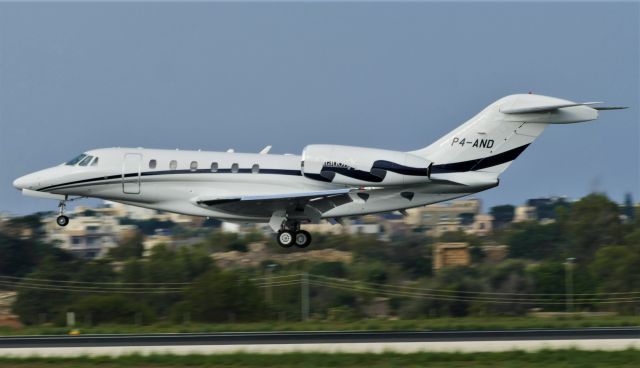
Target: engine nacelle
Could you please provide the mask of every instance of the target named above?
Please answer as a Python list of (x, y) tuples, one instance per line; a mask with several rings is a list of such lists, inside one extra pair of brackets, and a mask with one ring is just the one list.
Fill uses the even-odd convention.
[(432, 162), (424, 158), (403, 152), (351, 146), (329, 145), (309, 145), (304, 148), (302, 155), (302, 171), (305, 177), (317, 180), (339, 184), (362, 186), (387, 186), (425, 183), (429, 181)]

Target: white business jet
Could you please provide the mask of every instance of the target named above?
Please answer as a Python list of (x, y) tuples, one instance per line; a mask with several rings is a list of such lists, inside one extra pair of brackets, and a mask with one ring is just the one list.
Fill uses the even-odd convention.
[(499, 176), (549, 124), (577, 123), (597, 119), (599, 110), (619, 109), (624, 107), (595, 107), (597, 102), (577, 103), (561, 99), (531, 94), (519, 94), (505, 97), (491, 104), (467, 122), (427, 147), (415, 151), (407, 152), (339, 145), (310, 145), (305, 147), (301, 156), (269, 154), (270, 145), (259, 153), (211, 152), (133, 148), (111, 148), (90, 150), (63, 164), (29, 174), (15, 180), (13, 185), (26, 195), (59, 200), (58, 225), (66, 226), (70, 220), (64, 214), (66, 201), (86, 197), (93, 197), (141, 207), (190, 215), (210, 217), (233, 222), (265, 222), (277, 233), (277, 241), (283, 247), (307, 247), (311, 241), (310, 233), (300, 228), (301, 224), (319, 222), (324, 219), (338, 223), (342, 217), (403, 210), (464, 196), (495, 187), (499, 184)]

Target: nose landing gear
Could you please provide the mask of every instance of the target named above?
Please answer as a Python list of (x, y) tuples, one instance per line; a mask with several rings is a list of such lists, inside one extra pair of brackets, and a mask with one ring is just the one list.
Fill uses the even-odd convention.
[(66, 200), (61, 200), (58, 206), (59, 208), (59, 215), (56, 219), (56, 223), (60, 226), (64, 227), (65, 225), (66, 227), (69, 222), (69, 218), (68, 217), (64, 215), (64, 213), (66, 206)]

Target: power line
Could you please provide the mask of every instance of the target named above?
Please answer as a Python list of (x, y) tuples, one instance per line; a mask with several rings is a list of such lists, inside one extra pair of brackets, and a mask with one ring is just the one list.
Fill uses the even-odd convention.
[[(92, 289), (88, 290), (80, 290), (70, 289), (52, 286), (43, 287), (37, 286), (27, 285), (19, 286), (19, 288), (39, 290), (48, 291), (55, 291), (76, 292), (99, 293), (112, 294), (116, 293), (131, 294), (158, 294), (179, 293), (183, 291), (159, 290), (138, 290), (134, 291), (118, 290), (119, 291), (109, 290)], [(0, 285), (2, 285), (1, 281)]]
[[(567, 293), (518, 293), (496, 292), (474, 291), (459, 291), (447, 289), (420, 288), (402, 285), (393, 285), (352, 280), (309, 274), (310, 277), (330, 280), (340, 282), (356, 282), (361, 284), (365, 284), (378, 287), (392, 287), (400, 289), (414, 290), (419, 291), (442, 293), (471, 294), (475, 294), (496, 295), (500, 296), (505, 295), (542, 296), (550, 296), (565, 297)], [(612, 295), (619, 295), (640, 294), (640, 291), (635, 291), (633, 292), (624, 292), (602, 293), (576, 293), (571, 295), (578, 296), (589, 296)]]
[[(493, 298), (484, 298), (468, 296), (440, 295), (393, 290), (374, 289), (369, 287), (361, 286), (353, 286), (335, 283), (313, 280), (312, 284), (318, 286), (323, 286), (346, 290), (376, 294), (380, 294), (388, 296), (395, 296), (452, 301), (459, 301), (480, 302), (506, 304), (548, 304), (552, 305), (559, 304), (565, 304), (565, 300), (559, 301), (555, 301), (547, 299), (515, 299)], [(598, 300), (591, 299), (585, 300), (579, 299), (574, 302), (585, 304), (608, 304), (615, 303), (640, 302), (640, 297), (635, 298), (602, 299)]]
[(190, 285), (190, 282), (164, 282), (160, 283), (154, 282), (134, 282), (136, 283), (128, 282), (101, 282), (79, 281), (60, 280), (52, 279), (28, 278), (24, 277), (4, 276), (0, 276), (0, 279), (10, 279), (22, 281), (24, 280), (29, 281), (38, 281), (54, 283), (84, 284), (107, 285), (119, 284), (126, 285), (156, 285), (160, 284), (167, 285)]
[[(493, 303), (544, 304), (566, 304), (566, 294), (546, 293), (512, 293), (421, 288), (402, 285), (394, 285), (352, 280), (309, 274), (309, 283), (314, 285), (363, 292), (405, 297), (426, 298), (437, 300), (460, 301), (469, 301)], [(186, 286), (193, 284), (185, 282), (162, 283), (146, 282), (134, 283), (70, 281), (34, 278), (22, 278), (11, 276), (0, 276), (0, 286), (6, 286), (17, 288), (74, 292), (117, 293), (178, 293), (186, 291)], [(623, 303), (640, 301), (640, 291), (630, 292), (596, 293), (582, 293), (572, 294), (575, 303), (588, 304)], [(303, 274), (292, 274), (288, 275), (274, 276), (271, 286), (281, 286), (302, 285), (303, 279)], [(255, 281), (257, 287), (268, 287), (268, 277), (257, 277), (249, 280)], [(176, 285), (186, 285), (180, 288)]]

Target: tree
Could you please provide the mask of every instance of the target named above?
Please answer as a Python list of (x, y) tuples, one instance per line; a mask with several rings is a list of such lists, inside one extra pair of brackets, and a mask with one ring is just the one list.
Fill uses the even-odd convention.
[(242, 321), (254, 321), (264, 316), (265, 308), (262, 294), (253, 282), (237, 273), (228, 271), (222, 272), (212, 270), (197, 278), (187, 292), (186, 300), (193, 319), (205, 322), (222, 322), (231, 320)]
[(76, 313), (77, 318), (84, 318), (85, 321), (89, 321), (93, 324), (110, 323), (114, 323), (131, 324), (135, 323), (148, 324), (155, 320), (155, 316), (151, 308), (135, 299), (121, 295), (95, 295), (84, 297), (68, 307), (68, 311)]
[(540, 260), (554, 258), (561, 258), (561, 253), (563, 252), (566, 241), (563, 235), (561, 225), (554, 223), (543, 225), (536, 222), (525, 222), (514, 225), (508, 232), (506, 237), (506, 241), (509, 247), (509, 256), (513, 258), (523, 258), (536, 260)]
[(31, 271), (37, 263), (39, 257), (38, 244), (34, 241), (30, 239), (22, 239), (10, 236), (0, 233), (0, 275), (11, 276), (22, 276)]
[(598, 250), (591, 265), (595, 277), (598, 281), (598, 290), (604, 293), (621, 292), (637, 292), (640, 288), (640, 247), (616, 245), (602, 247)]
[(622, 226), (619, 209), (616, 203), (611, 201), (605, 196), (601, 194), (590, 194), (573, 204), (567, 215), (563, 220), (563, 225), (568, 238), (571, 242), (571, 247), (569, 256), (575, 257), (579, 263), (588, 263), (599, 248), (605, 245), (620, 244), (622, 239)]
[[(59, 290), (53, 286), (44, 287), (35, 285), (28, 280), (22, 282), (17, 289), (17, 298), (12, 307), (13, 311), (18, 315), (23, 323), (28, 324), (34, 324), (61, 318), (66, 307), (74, 300), (75, 296), (71, 291)], [(49, 255), (38, 267), (36, 271), (29, 274), (25, 278), (47, 280), (73, 281), (74, 271), (81, 267), (80, 261), (68, 260), (70, 261), (64, 261)]]
[(309, 272), (314, 275), (326, 276), (331, 277), (344, 278), (347, 272), (345, 265), (341, 262), (335, 261), (330, 262), (323, 262), (314, 264), (310, 269)]
[(631, 193), (626, 193), (625, 196), (624, 204), (624, 208), (623, 212), (629, 222), (635, 219), (635, 209)]
[(132, 258), (141, 258), (144, 252), (144, 244), (143, 246), (144, 235), (139, 231), (134, 231), (123, 238), (115, 248), (110, 249), (109, 255), (115, 259), (120, 260), (124, 260)]

